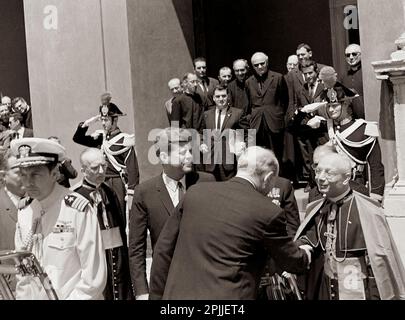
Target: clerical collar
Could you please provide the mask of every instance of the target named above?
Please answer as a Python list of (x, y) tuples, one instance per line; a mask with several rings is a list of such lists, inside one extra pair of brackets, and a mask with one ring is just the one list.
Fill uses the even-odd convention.
[(340, 195), (336, 197), (327, 198), (330, 200), (330, 201), (336, 203), (341, 200), (345, 198), (351, 191), (351, 190), (349, 187), (345, 192)]

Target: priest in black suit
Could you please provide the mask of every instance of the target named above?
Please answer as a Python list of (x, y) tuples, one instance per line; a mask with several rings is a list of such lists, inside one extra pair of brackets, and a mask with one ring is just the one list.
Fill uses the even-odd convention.
[(252, 56), (251, 61), (254, 68), (255, 74), (250, 77), (246, 82), (246, 88), (249, 99), (249, 104), (245, 113), (250, 116), (250, 129), (257, 129), (256, 138), (256, 145), (264, 147), (273, 150), (279, 162), (282, 163), (284, 134), (284, 119), (288, 104), (288, 89), (283, 75), (269, 70), (268, 56), (263, 53), (259, 52)]

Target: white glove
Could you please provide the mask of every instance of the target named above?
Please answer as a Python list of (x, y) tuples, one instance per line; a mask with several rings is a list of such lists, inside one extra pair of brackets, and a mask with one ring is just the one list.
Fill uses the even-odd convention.
[(325, 121), (326, 119), (320, 116), (314, 116), (314, 117), (310, 119), (307, 123), (308, 126), (314, 129), (318, 129), (320, 127), (321, 121)]
[(314, 103), (306, 105), (302, 108), (301, 107), (301, 112), (307, 113), (311, 113), (316, 111), (322, 107), (327, 105), (327, 102), (318, 102)]
[(210, 150), (208, 150), (208, 146), (207, 145), (203, 143), (203, 144), (200, 145), (200, 150), (202, 153), (206, 153)]
[(136, 296), (136, 300), (149, 300), (149, 294), (142, 294), (138, 296)]
[(88, 127), (92, 124), (96, 122), (100, 121), (101, 117), (100, 115), (96, 115), (96, 116), (90, 118), (85, 121), (84, 120), (83, 127)]
[(308, 257), (308, 270), (310, 265), (311, 264), (312, 258), (312, 257), (311, 253), (313, 252), (313, 248), (309, 245), (302, 245), (298, 247), (302, 249), (306, 252), (306, 253)]

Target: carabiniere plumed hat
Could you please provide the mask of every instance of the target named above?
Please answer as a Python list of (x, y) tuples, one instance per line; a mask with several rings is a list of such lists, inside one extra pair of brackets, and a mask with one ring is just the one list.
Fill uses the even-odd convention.
[(346, 87), (342, 84), (338, 82), (336, 82), (336, 84), (331, 88), (325, 89), (321, 94), (321, 99), (324, 101), (328, 102), (328, 104), (340, 103), (348, 100), (352, 100), (360, 96), (357, 93)]
[(12, 153), (17, 159), (17, 167), (29, 167), (43, 165), (60, 162), (65, 159), (65, 148), (56, 142), (47, 139), (39, 138), (24, 138), (11, 141), (10, 148)]
[(101, 117), (115, 117), (126, 116), (118, 107), (118, 106), (113, 103), (108, 103), (110, 104), (100, 106), (99, 109), (99, 110)]

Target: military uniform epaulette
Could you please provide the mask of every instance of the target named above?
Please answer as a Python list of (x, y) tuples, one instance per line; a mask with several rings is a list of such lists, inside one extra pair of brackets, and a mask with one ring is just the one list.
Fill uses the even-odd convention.
[(79, 211), (84, 212), (90, 203), (88, 199), (87, 199), (79, 193), (73, 192), (65, 197), (64, 200), (65, 200), (65, 204), (70, 207)]
[(377, 122), (369, 121), (364, 122), (366, 123), (365, 131), (365, 135), (373, 137), (379, 137), (379, 133), (378, 124)]
[(25, 208), (29, 205), (30, 205), (33, 200), (33, 199), (29, 197), (25, 197), (25, 198), (20, 199), (18, 203), (18, 209), (21, 210)]

